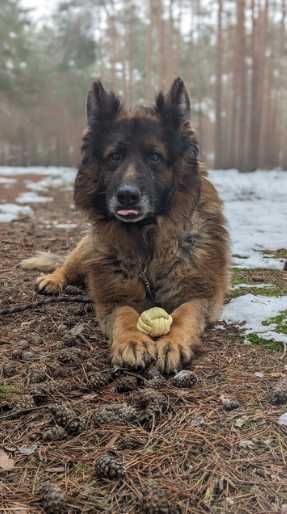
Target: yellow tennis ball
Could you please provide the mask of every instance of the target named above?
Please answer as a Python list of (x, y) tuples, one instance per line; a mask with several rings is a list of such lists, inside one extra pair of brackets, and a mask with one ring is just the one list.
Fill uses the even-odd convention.
[(159, 307), (155, 307), (149, 309), (145, 311), (139, 316), (137, 324), (137, 329), (144, 333), (153, 337), (157, 337), (168, 334), (170, 330), (173, 320), (171, 316), (163, 309)]

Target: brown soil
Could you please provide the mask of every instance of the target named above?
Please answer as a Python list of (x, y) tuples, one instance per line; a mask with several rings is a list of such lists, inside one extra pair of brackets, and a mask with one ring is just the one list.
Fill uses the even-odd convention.
[[(270, 401), (272, 387), (287, 371), (280, 352), (270, 353), (263, 348), (245, 345), (237, 328), (223, 325), (208, 331), (204, 339), (204, 353), (191, 365), (198, 382), (189, 388), (178, 388), (172, 380), (151, 379), (149, 375), (131, 375), (122, 370), (112, 374), (109, 363), (109, 349), (99, 331), (94, 313), (89, 307), (77, 304), (55, 304), (1, 318), (0, 345), (1, 380), (0, 393), (0, 481), (1, 485), (0, 512), (28, 514), (44, 512), (64, 512), (129, 514), (134, 513), (219, 513), (236, 514), (283, 513), (287, 499), (286, 453), (287, 447), (287, 432), (277, 424), (278, 417), (286, 410), (286, 405), (274, 406)], [(35, 216), (0, 226), (2, 239), (0, 269), (1, 307), (30, 302), (37, 299), (32, 286), (37, 273), (23, 271), (17, 266), (20, 260), (33, 254), (37, 248), (65, 254), (79, 237), (79, 229), (65, 230), (48, 226), (52, 221), (78, 223), (78, 215), (71, 208), (71, 194), (53, 192), (55, 201), (37, 206)], [(47, 481), (59, 486), (65, 497), (59, 493), (59, 507), (49, 506), (48, 487), (40, 487)], [(225, 410), (222, 396), (239, 402), (239, 407), (233, 410)], [(71, 410), (60, 418), (55, 416), (55, 404), (65, 405)], [(124, 404), (119, 416), (113, 403)], [(107, 452), (111, 458), (95, 462)], [(102, 408), (110, 405), (109, 418)], [(64, 427), (55, 430), (56, 421)], [(8, 467), (4, 457), (10, 456)], [(49, 441), (56, 435), (61, 439)]]

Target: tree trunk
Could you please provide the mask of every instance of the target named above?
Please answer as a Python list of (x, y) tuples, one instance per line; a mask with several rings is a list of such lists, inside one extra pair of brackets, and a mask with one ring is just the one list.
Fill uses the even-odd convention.
[(257, 169), (259, 165), (260, 149), (260, 137), (262, 118), (262, 113), (264, 97), (263, 96), (264, 87), (265, 69), (264, 70), (265, 62), (266, 41), (268, 6), (268, 0), (265, 0), (265, 7), (263, 10), (260, 5), (256, 6), (255, 0), (252, 0), (252, 76), (251, 93), (250, 122), (249, 155), (248, 167), (252, 170)]
[(246, 72), (245, 57), (246, 53), (245, 34), (245, 0), (237, 0), (237, 41), (238, 63), (238, 73), (239, 115), (238, 140), (236, 147), (237, 149), (237, 168), (242, 171), (245, 169), (245, 146), (246, 124)]
[(215, 158), (214, 162), (215, 168), (220, 168), (222, 163), (222, 79), (223, 57), (223, 47), (222, 28), (223, 6), (223, 0), (218, 0), (217, 23), (217, 34), (216, 57), (216, 80), (215, 103)]

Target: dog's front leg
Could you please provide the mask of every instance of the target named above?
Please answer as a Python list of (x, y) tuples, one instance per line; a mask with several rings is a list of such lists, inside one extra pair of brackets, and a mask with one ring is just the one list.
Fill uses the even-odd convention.
[(200, 337), (204, 330), (206, 324), (207, 310), (208, 304), (207, 300), (198, 299), (183, 304), (172, 313), (173, 323), (169, 334), (158, 339), (156, 344), (157, 356), (157, 365), (163, 373), (171, 373), (180, 369), (191, 360), (194, 354), (195, 350), (199, 348), (200, 344)]
[(148, 336), (138, 330), (136, 326), (139, 315), (137, 311), (133, 308), (128, 306), (122, 306), (115, 309), (111, 317), (112, 328), (111, 326), (112, 342), (111, 350), (112, 358), (112, 362), (114, 366), (137, 368), (143, 368), (155, 359), (155, 342)]
[(113, 365), (120, 366), (126, 366), (134, 368), (143, 368), (152, 362), (155, 358), (155, 342), (148, 336), (138, 330), (136, 326), (139, 315), (137, 311), (134, 308), (127, 306), (118, 307), (113, 314), (112, 346), (111, 349)]

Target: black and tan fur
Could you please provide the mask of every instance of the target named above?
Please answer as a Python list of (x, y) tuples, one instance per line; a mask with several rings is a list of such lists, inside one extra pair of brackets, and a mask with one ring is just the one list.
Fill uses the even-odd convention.
[[(39, 290), (49, 292), (59, 291), (68, 283), (76, 282), (81, 274), (87, 274), (90, 294), (95, 303), (97, 316), (104, 334), (110, 339), (113, 365), (143, 367), (154, 361), (163, 372), (169, 373), (179, 369), (190, 361), (200, 344), (200, 338), (207, 324), (216, 321), (221, 311), (228, 282), (229, 252), (228, 234), (225, 228), (221, 202), (214, 187), (209, 181), (198, 159), (198, 146), (190, 124), (190, 108), (188, 95), (181, 79), (176, 79), (167, 95), (160, 93), (153, 107), (126, 111), (114, 94), (106, 92), (100, 82), (95, 82), (88, 98), (88, 127), (83, 139), (82, 160), (75, 183), (75, 205), (87, 214), (91, 225), (90, 231), (67, 258), (62, 266), (37, 281)], [(155, 340), (137, 330), (136, 326), (139, 313), (152, 306), (161, 306), (172, 314), (174, 320), (170, 333)], [(118, 192), (124, 183), (137, 190), (136, 219), (128, 219), (132, 212), (118, 208)], [(121, 219), (119, 212), (127, 213), (127, 219)]]

